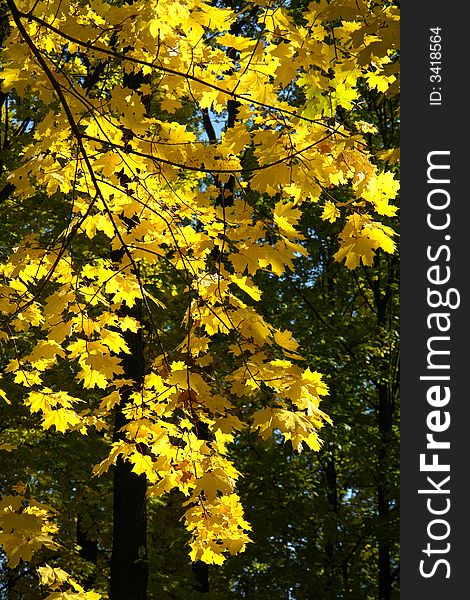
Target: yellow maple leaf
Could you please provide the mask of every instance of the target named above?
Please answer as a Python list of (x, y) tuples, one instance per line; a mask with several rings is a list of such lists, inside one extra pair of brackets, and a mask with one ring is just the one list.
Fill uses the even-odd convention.
[(365, 75), (368, 85), (372, 88), (376, 88), (380, 92), (385, 92), (396, 79), (395, 75), (385, 75), (382, 73), (370, 72)]
[(108, 384), (108, 380), (104, 373), (99, 370), (93, 369), (88, 364), (84, 364), (77, 377), (81, 381), (82, 381), (85, 388), (89, 389), (97, 387), (105, 390)]
[(116, 354), (124, 353), (129, 354), (130, 352), (129, 348), (125, 341), (120, 333), (106, 329), (101, 329), (101, 340), (103, 344), (107, 346), (110, 350)]
[(330, 201), (325, 201), (324, 208), (321, 216), (322, 220), (327, 221), (331, 223), (335, 222), (340, 215), (340, 213), (338, 209), (334, 203)]
[(45, 413), (42, 425), (46, 430), (55, 425), (56, 431), (64, 433), (68, 430), (80, 424), (81, 420), (75, 411), (64, 408), (59, 408)]
[(137, 451), (133, 453), (129, 456), (129, 461), (133, 464), (132, 471), (139, 475), (144, 473), (148, 475), (153, 472), (153, 462), (150, 456), (141, 453)]
[(348, 218), (345, 226), (340, 235), (340, 249), (334, 254), (334, 258), (338, 261), (345, 259), (345, 264), (349, 269), (353, 269), (359, 266), (361, 262), (367, 266), (371, 266), (373, 262), (374, 251), (380, 248), (389, 253), (393, 252), (395, 248), (395, 244), (391, 238), (396, 233), (389, 227), (373, 221), (366, 215), (362, 215), (355, 213)]
[(298, 349), (299, 345), (297, 341), (293, 339), (292, 335), (290, 331), (284, 330), (286, 331), (275, 331), (274, 338), (277, 344), (288, 350), (294, 351), (294, 352)]
[(303, 236), (295, 229), (301, 216), (301, 212), (299, 208), (296, 208), (294, 202), (289, 202), (285, 203), (281, 201), (276, 203), (274, 211), (274, 222), (282, 233), (288, 237), (295, 237), (299, 238)]

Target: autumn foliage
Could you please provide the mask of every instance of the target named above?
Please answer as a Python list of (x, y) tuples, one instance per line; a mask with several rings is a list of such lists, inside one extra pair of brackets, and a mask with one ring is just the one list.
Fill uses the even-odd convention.
[[(348, 116), (360, 102), (364, 88), (392, 94), (397, 85), (398, 12), (387, 3), (341, 0), (312, 2), (295, 21), (287, 9), (265, 1), (243, 3), (233, 9), (203, 0), (118, 2), (55, 0), (7, 0), (9, 28), (1, 56), (2, 93), (9, 95), (10, 123), (18, 123), (29, 110), (27, 136), (5, 177), (12, 192), (5, 205), (48, 196), (51, 211), (46, 224), (33, 217), (0, 264), (1, 341), (8, 350), (0, 393), (5, 403), (19, 403), (39, 419), (38, 426), (57, 435), (82, 435), (98, 430), (109, 451), (96, 459), (93, 476), (105, 474), (120, 457), (148, 480), (148, 495), (160, 496), (177, 489), (185, 496), (184, 513), (192, 560), (221, 564), (227, 555), (244, 551), (251, 531), (235, 488), (240, 475), (231, 460), (230, 448), (243, 428), (255, 429), (263, 438), (282, 435), (296, 450), (320, 448), (319, 430), (331, 420), (320, 408), (321, 397), (329, 392), (321, 374), (303, 360), (301, 350), (289, 331), (273, 328), (256, 309), (263, 292), (256, 282), (260, 271), (280, 278), (304, 251), (297, 226), (306, 203), (320, 203), (324, 221), (341, 223), (336, 259), (350, 269), (373, 263), (376, 252), (394, 253), (396, 235), (390, 224), (399, 183), (385, 166), (394, 153), (373, 157), (366, 140), (374, 125)], [(0, 540), (12, 566), (31, 558), (40, 547), (54, 548), (61, 537), (53, 525), (53, 508), (23, 498), (21, 488), (0, 501)], [(40, 581), (51, 593), (68, 588), (70, 598), (96, 598), (62, 570), (48, 565), (39, 568)], [(141, 381), (130, 380), (125, 365), (133, 353), (130, 340), (138, 334), (143, 338), (145, 360)], [(117, 406), (125, 419), (117, 437), (112, 431)], [(341, 186), (347, 200), (338, 202), (330, 191)]]

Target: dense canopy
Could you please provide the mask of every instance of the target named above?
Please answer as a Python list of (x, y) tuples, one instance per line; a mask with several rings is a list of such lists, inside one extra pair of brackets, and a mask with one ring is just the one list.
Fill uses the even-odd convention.
[[(145, 598), (152, 567), (146, 514), (152, 510), (182, 517), (199, 592), (207, 592), (207, 564), (222, 565), (227, 558), (243, 552), (254, 536), (236, 485), (256, 487), (245, 444), (275, 448), (282, 458), (281, 441), (290, 442), (288, 461), (321, 449), (324, 427), (333, 421), (319, 403), (338, 390), (338, 337), (323, 326), (339, 307), (314, 287), (323, 280), (343, 306), (343, 323), (380, 331), (385, 346), (343, 350), (357, 356), (356, 382), (350, 365), (341, 414), (353, 409), (359, 387), (368, 396), (391, 375), (376, 356), (395, 361), (392, 297), (395, 289), (396, 142), (398, 73), (398, 11), (393, 3), (338, 0), (302, 4), (270, 2), (134, 1), (5, 0), (2, 25), (1, 80), (2, 253), (0, 262), (2, 450), (9, 464), (1, 484), (0, 542), (8, 559), (8, 573), (21, 572), (31, 560), (48, 598), (94, 599), (106, 594), (109, 564), (111, 598)], [(321, 325), (303, 321), (312, 339), (303, 336), (298, 313), (311, 307), (324, 315)], [(298, 302), (284, 288), (315, 288), (312, 299)], [(86, 563), (97, 564), (99, 553), (105, 565), (103, 580)], [(32, 588), (33, 570), (19, 576)], [(333, 456), (334, 440), (320, 452)], [(379, 448), (379, 469), (389, 460)], [(364, 301), (358, 306), (354, 277)], [(113, 491), (105, 473), (114, 470)]]

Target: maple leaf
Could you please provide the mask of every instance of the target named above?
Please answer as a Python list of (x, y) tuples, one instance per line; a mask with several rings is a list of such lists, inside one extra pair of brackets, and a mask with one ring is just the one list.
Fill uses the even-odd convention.
[(72, 410), (64, 408), (60, 408), (58, 409), (45, 412), (42, 425), (46, 430), (55, 425), (56, 431), (64, 433), (69, 429), (74, 427), (82, 422), (76, 412)]
[(90, 366), (85, 364), (78, 375), (78, 379), (83, 382), (84, 388), (91, 389), (97, 387), (105, 390), (108, 384), (108, 380), (105, 375), (99, 370), (92, 369)]
[(129, 457), (129, 461), (133, 464), (132, 471), (139, 475), (145, 473), (152, 472), (153, 468), (153, 462), (150, 456), (143, 454), (139, 452), (135, 452)]
[(275, 223), (283, 234), (289, 237), (301, 237), (300, 233), (293, 227), (298, 224), (301, 213), (300, 209), (295, 207), (295, 205), (292, 201), (287, 203), (277, 202), (274, 211), (274, 221)]
[(328, 221), (331, 223), (335, 222), (340, 215), (340, 213), (338, 209), (332, 201), (326, 201), (324, 207), (323, 212), (321, 216), (322, 220)]
[(288, 350), (294, 351), (294, 352), (298, 349), (299, 345), (297, 341), (293, 339), (291, 332), (287, 331), (278, 331), (274, 333), (274, 338), (277, 344)]
[(219, 491), (225, 494), (225, 493), (230, 494), (233, 490), (233, 483), (229, 480), (224, 472), (220, 469), (216, 469), (213, 471), (205, 474), (197, 480), (193, 495), (198, 496), (202, 491), (209, 501), (215, 500)]
[(344, 257), (347, 268), (354, 269), (361, 263), (371, 267), (375, 250), (380, 248), (389, 253), (394, 251), (395, 245), (391, 238), (395, 232), (390, 228), (374, 222), (368, 217), (354, 213), (347, 221), (346, 225), (340, 235), (341, 241), (341, 246), (334, 256), (336, 260), (341, 261)]
[(14, 569), (22, 560), (29, 561), (39, 549), (45, 546), (52, 550), (57, 550), (59, 546), (50, 534), (55, 530), (50, 524), (51, 513), (46, 506), (36, 502), (28, 501), (21, 495), (15, 496), (4, 496), (0, 502), (0, 542), (7, 557), (9, 566)]
[(380, 92), (385, 92), (389, 87), (397, 78), (393, 75), (388, 76), (381, 73), (371, 72), (366, 74), (367, 84), (372, 88), (376, 88)]

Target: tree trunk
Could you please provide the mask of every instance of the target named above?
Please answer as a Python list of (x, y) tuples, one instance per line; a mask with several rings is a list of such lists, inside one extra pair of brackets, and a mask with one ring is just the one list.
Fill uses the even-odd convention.
[[(146, 477), (132, 472), (132, 465), (119, 457), (114, 468), (113, 544), (112, 551), (110, 581), (110, 600), (146, 600), (148, 579), (147, 536), (146, 492)], [(133, 380), (137, 389), (142, 385), (144, 374), (144, 363), (142, 329), (136, 333), (126, 332), (125, 339), (132, 353), (121, 356), (124, 372), (124, 378)], [(127, 422), (122, 410), (134, 389), (128, 385), (121, 389), (121, 401), (116, 411), (114, 433), (115, 442), (124, 438), (120, 430)], [(141, 302), (131, 309), (123, 309), (122, 313), (132, 316), (141, 322), (142, 318)]]
[(146, 600), (147, 596), (148, 570), (146, 531), (146, 480), (144, 475), (137, 475), (131, 471), (132, 465), (119, 458), (114, 471), (113, 547), (112, 551), (110, 596), (111, 600)]
[(197, 592), (204, 593), (209, 593), (209, 565), (201, 561), (196, 561), (192, 566), (192, 570), (196, 580), (196, 584), (195, 588)]
[[(209, 565), (201, 561), (196, 561), (191, 566), (196, 582), (194, 589), (201, 593), (209, 593), (210, 589), (209, 584)], [(195, 424), (194, 431), (198, 439), (208, 441), (210, 437), (208, 427), (206, 423), (199, 421)]]

